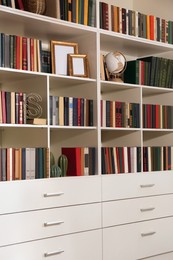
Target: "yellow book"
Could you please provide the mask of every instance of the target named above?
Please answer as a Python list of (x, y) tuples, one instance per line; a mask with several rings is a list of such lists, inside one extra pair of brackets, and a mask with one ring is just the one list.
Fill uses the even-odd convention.
[(88, 0), (84, 0), (84, 25), (88, 25)]
[(147, 17), (146, 22), (146, 29), (147, 35), (147, 39), (150, 39), (150, 16), (149, 15), (145, 16)]

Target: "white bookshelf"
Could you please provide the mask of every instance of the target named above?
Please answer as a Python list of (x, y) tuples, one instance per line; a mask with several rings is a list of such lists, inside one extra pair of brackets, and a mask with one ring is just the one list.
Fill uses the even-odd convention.
[[(0, 238), (0, 256), (3, 260), (22, 259), (29, 260), (34, 259), (41, 260), (47, 258), (65, 260), (131, 260), (138, 259), (171, 260), (173, 249), (172, 243), (167, 243), (172, 235), (173, 212), (172, 207), (164, 206), (172, 203), (173, 189), (173, 171), (153, 172), (142, 172), (137, 173), (101, 175), (101, 148), (105, 146), (109, 147), (116, 146), (173, 146), (173, 129), (148, 129), (142, 127), (142, 105), (149, 103), (173, 106), (173, 93), (172, 89), (113, 82), (100, 80), (100, 53), (107, 53), (111, 51), (120, 51), (130, 60), (146, 56), (155, 55), (173, 59), (173, 45), (104, 30), (99, 28), (99, 1), (96, 0), (96, 27), (91, 27), (60, 20), (55, 18), (12, 9), (0, 5), (0, 32), (36, 38), (46, 42), (51, 40), (77, 42), (79, 47), (79, 53), (88, 55), (89, 65), (89, 78), (83, 78), (25, 71), (7, 68), (0, 68), (0, 90), (15, 91), (37, 92), (42, 96), (43, 115), (47, 120), (47, 125), (28, 125), (0, 124), (0, 139), (1, 147), (49, 147), (57, 160), (61, 152), (61, 147), (66, 146), (73, 147), (77, 146), (86, 147), (92, 146), (96, 147), (96, 176), (90, 176), (55, 178), (50, 178), (38, 180), (29, 180), (0, 182), (0, 200), (2, 207), (0, 211), (0, 218), (2, 222), (2, 233), (8, 228), (8, 233)], [(54, 126), (49, 124), (49, 95), (81, 97), (94, 100), (94, 126), (90, 127)], [(100, 118), (101, 109), (100, 104), (100, 99), (128, 102), (135, 102), (140, 104), (140, 128), (123, 128), (101, 127)], [(107, 3), (173, 20), (172, 11), (173, 4), (171, 0), (166, 0), (140, 1), (135, 0), (111, 1), (105, 0)], [(43, 222), (56, 222), (50, 227), (44, 227)], [(63, 211), (61, 220), (56, 217)], [(16, 236), (17, 230), (24, 233)], [(144, 213), (140, 208), (146, 208)], [(64, 222), (59, 225), (57, 221)], [(13, 236), (9, 234), (11, 229)]]

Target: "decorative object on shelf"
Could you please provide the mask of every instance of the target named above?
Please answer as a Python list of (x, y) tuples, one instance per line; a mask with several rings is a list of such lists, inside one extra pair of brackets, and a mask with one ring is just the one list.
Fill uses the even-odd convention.
[(62, 171), (60, 167), (56, 164), (55, 165), (55, 160), (54, 156), (52, 152), (50, 152), (50, 177), (61, 177), (62, 175)]
[(40, 14), (44, 14), (46, 10), (46, 0), (23, 0), (23, 2), (25, 10), (33, 13)]
[(78, 43), (65, 42), (57, 41), (51, 41), (51, 51), (52, 69), (52, 73), (57, 74), (64, 75), (68, 75), (68, 66), (67, 55), (70, 54), (78, 54)]
[(125, 71), (127, 64), (126, 58), (125, 57), (121, 52), (115, 51), (117, 52), (112, 52), (108, 53), (105, 57), (105, 64), (109, 74), (109, 80), (119, 82), (123, 82), (122, 77), (121, 77), (123, 72)]
[(50, 177), (61, 177), (62, 176), (62, 172), (60, 167), (59, 166), (54, 164), (54, 165), (51, 166), (50, 171)]
[[(26, 105), (27, 115), (26, 113), (28, 123), (37, 124), (46, 124), (46, 119), (44, 118), (40, 118), (42, 115), (42, 108), (40, 104), (38, 103), (42, 102), (42, 98), (39, 94), (35, 93), (29, 93), (26, 98)], [(39, 119), (41, 120), (36, 120)]]
[(88, 58), (86, 54), (68, 54), (68, 75), (72, 76), (81, 77), (89, 77), (89, 73)]
[(62, 156), (61, 154), (59, 158), (58, 159), (58, 165), (60, 168), (62, 172), (62, 176), (66, 176), (68, 165), (68, 160), (66, 156), (62, 154)]

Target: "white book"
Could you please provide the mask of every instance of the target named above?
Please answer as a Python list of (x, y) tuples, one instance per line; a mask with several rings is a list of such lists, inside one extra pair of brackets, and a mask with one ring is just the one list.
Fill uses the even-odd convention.
[(26, 165), (26, 179), (30, 179), (30, 160), (31, 162), (30, 153), (30, 148), (26, 148), (26, 163), (25, 161)]
[(124, 152), (124, 173), (128, 173), (129, 172), (128, 167), (128, 151), (127, 147), (125, 147), (123, 148)]
[(30, 179), (35, 179), (35, 172), (36, 168), (35, 170), (36, 159), (34, 158), (36, 158), (35, 154), (35, 150), (37, 149), (34, 148), (30, 148)]

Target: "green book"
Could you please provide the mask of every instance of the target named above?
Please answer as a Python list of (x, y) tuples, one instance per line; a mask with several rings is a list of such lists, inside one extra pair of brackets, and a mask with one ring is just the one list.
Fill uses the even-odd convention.
[(139, 65), (140, 61), (138, 60), (131, 60), (133, 61), (128, 61), (127, 64), (126, 71), (125, 69), (124, 76), (124, 82), (127, 83), (135, 84), (139, 84)]

